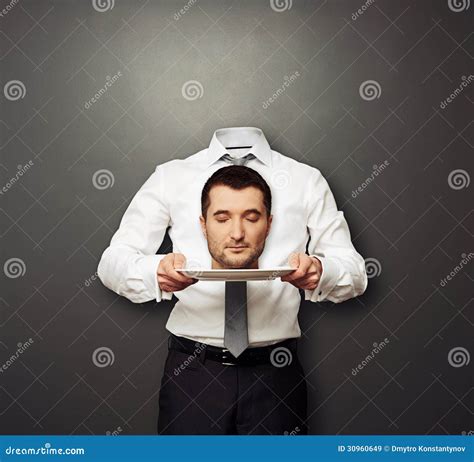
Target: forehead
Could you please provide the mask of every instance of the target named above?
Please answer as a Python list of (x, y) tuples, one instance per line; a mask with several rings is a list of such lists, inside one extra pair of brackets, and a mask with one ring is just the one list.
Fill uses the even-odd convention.
[(211, 210), (223, 209), (233, 211), (246, 210), (244, 209), (255, 208), (263, 211), (264, 207), (264, 199), (263, 192), (259, 189), (253, 186), (250, 186), (240, 190), (237, 190), (224, 185), (217, 185), (212, 187), (209, 193), (209, 197), (210, 201), (209, 208)]

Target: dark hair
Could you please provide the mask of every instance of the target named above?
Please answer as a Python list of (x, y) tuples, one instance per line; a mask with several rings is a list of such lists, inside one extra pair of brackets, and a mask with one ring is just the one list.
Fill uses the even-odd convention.
[(269, 186), (263, 178), (257, 171), (245, 166), (232, 165), (221, 168), (214, 172), (210, 178), (206, 182), (203, 188), (201, 196), (201, 209), (202, 215), (206, 220), (206, 216), (210, 203), (209, 194), (212, 187), (219, 185), (224, 185), (236, 190), (241, 190), (248, 187), (255, 187), (260, 190), (263, 194), (264, 205), (267, 213), (267, 218), (271, 212), (271, 192)]

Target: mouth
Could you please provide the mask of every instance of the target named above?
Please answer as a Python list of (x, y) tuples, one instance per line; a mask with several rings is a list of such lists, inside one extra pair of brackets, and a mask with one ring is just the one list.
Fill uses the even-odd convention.
[(227, 248), (233, 251), (240, 251), (249, 247), (246, 246), (231, 246), (227, 247)]

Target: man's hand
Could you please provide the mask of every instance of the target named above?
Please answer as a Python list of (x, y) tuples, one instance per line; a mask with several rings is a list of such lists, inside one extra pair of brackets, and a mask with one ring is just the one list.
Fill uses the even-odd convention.
[(297, 288), (305, 290), (313, 290), (318, 286), (322, 272), (322, 263), (315, 257), (311, 257), (303, 253), (292, 253), (288, 260), (290, 266), (296, 270), (285, 276), (280, 277), (283, 282), (289, 282)]
[(182, 290), (192, 284), (198, 282), (198, 279), (186, 277), (184, 274), (178, 273), (175, 269), (184, 268), (186, 260), (185, 256), (183, 254), (175, 253), (169, 253), (160, 262), (157, 271), (157, 276), (160, 289), (167, 292), (174, 292)]

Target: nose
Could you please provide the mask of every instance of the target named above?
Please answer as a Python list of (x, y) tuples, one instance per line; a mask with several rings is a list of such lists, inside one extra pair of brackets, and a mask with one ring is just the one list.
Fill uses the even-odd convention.
[(230, 236), (233, 240), (238, 241), (242, 240), (244, 237), (244, 230), (240, 220), (234, 220), (232, 224), (231, 233), (230, 231)]

